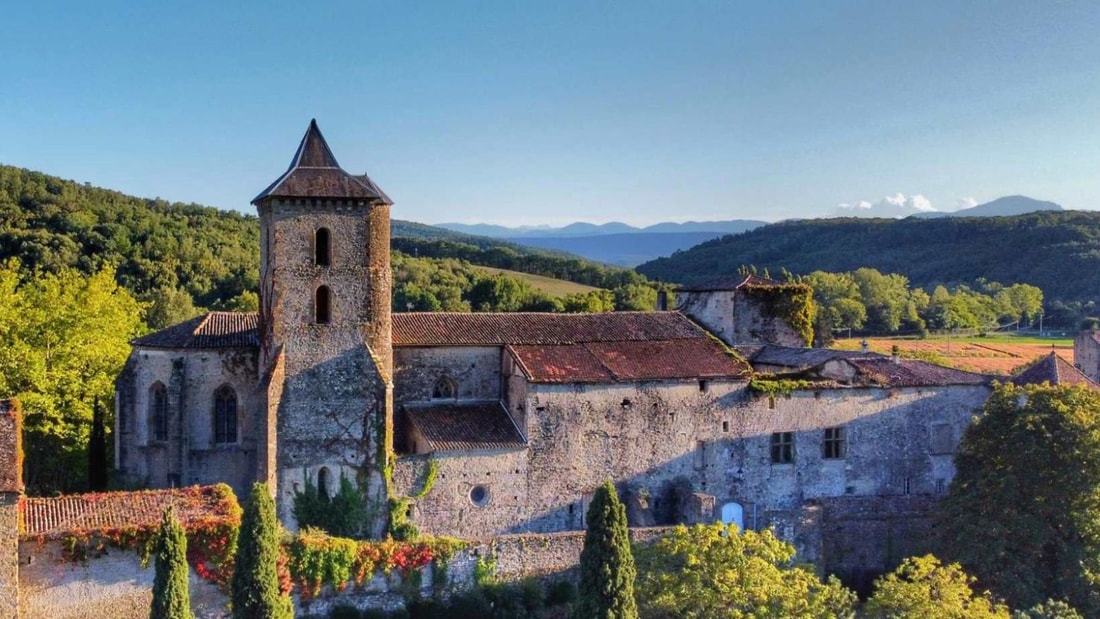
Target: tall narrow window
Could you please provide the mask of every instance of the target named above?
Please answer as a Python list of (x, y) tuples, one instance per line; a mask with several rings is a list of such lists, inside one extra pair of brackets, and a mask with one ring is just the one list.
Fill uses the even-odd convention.
[(771, 462), (777, 464), (784, 464), (793, 462), (794, 456), (793, 432), (778, 432), (771, 435)]
[(315, 299), (315, 322), (318, 324), (329, 324), (331, 321), (331, 290), (326, 286), (322, 285), (316, 290)]
[(842, 459), (846, 457), (846, 440), (844, 427), (834, 427), (824, 429), (823, 456), (824, 459)]
[(168, 402), (166, 390), (163, 384), (156, 382), (151, 389), (150, 410), (150, 421), (149, 425), (152, 439), (155, 441), (166, 441), (168, 437), (167, 425), (168, 407)]
[(215, 392), (214, 401), (214, 444), (229, 444), (236, 443), (238, 433), (237, 422), (237, 398), (234, 390), (227, 385), (221, 387)]
[(319, 228), (315, 234), (314, 251), (315, 249), (315, 264), (319, 266), (330, 266), (331, 262), (331, 232), (326, 228)]

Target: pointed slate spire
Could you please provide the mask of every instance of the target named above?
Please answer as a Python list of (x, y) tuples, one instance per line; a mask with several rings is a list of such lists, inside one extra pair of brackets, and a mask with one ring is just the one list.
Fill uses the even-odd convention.
[(371, 203), (391, 205), (392, 201), (379, 187), (365, 175), (357, 176), (349, 174), (340, 167), (314, 119), (310, 123), (286, 172), (251, 201), (254, 205), (268, 198), (320, 198), (365, 200)]

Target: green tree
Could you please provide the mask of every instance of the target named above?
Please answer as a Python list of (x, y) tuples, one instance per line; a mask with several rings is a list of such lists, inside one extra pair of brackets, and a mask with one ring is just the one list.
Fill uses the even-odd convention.
[(163, 513), (161, 525), (154, 539), (153, 553), (155, 564), (155, 573), (152, 604), (149, 615), (151, 619), (194, 619), (190, 606), (189, 583), (189, 569), (186, 558), (187, 550), (187, 539), (183, 528), (175, 517), (171, 507)]
[(279, 554), (279, 526), (276, 517), (274, 503), (265, 484), (254, 483), (241, 522), (236, 560), (231, 585), (232, 619), (284, 619), (293, 617), (293, 608), (289, 597), (281, 593), (277, 565)]
[(642, 618), (667, 619), (707, 619), (713, 617), (743, 618), (754, 617), (809, 617), (836, 618), (853, 617), (856, 597), (831, 576), (824, 584), (808, 566), (794, 564), (795, 550), (793, 546), (780, 540), (769, 530), (758, 533), (751, 531), (740, 532), (735, 525), (717, 523), (711, 525), (679, 526), (671, 533), (648, 545), (640, 545), (635, 548), (638, 568), (637, 593)]
[(1013, 619), (1083, 619), (1082, 615), (1068, 604), (1062, 601), (1049, 600), (1024, 611), (1016, 611), (1012, 614)]
[[(26, 273), (17, 262), (11, 261), (0, 268), (0, 392), (17, 397), (23, 404), (25, 416), (26, 483), (31, 494), (86, 490), (94, 404), (113, 401), (113, 383), (130, 352), (129, 341), (141, 332), (141, 305), (115, 282), (115, 272), (108, 267), (88, 277), (74, 269), (62, 268), (56, 273)], [(104, 417), (104, 432), (113, 425)], [(104, 436), (104, 445), (111, 445), (110, 437)]]
[(976, 594), (972, 588), (974, 578), (967, 575), (958, 564), (944, 565), (933, 555), (907, 558), (895, 571), (876, 581), (874, 592), (865, 605), (864, 612), (869, 619), (889, 619), (901, 617), (920, 619), (1010, 619), (1008, 607), (993, 601), (988, 593)]
[(867, 327), (875, 332), (886, 333), (897, 331), (906, 312), (909, 293), (909, 281), (905, 276), (897, 274), (883, 274), (873, 268), (859, 268), (850, 275), (860, 290), (860, 297), (867, 311)]
[(1022, 386), (997, 386), (974, 424), (964, 434), (955, 457), (957, 473), (940, 508), (939, 536), (940, 556), (960, 564), (982, 584), (1017, 608), (1029, 608), (1048, 599), (1063, 599), (1088, 616), (1100, 616), (1100, 595), (1096, 586), (1100, 578), (1100, 393), (1079, 387)]
[(578, 599), (573, 612), (574, 619), (631, 619), (639, 616), (634, 595), (635, 567), (630, 545), (625, 508), (611, 482), (607, 481), (597, 489), (586, 514), (587, 526), (584, 544), (580, 559), (580, 570), (581, 576)]

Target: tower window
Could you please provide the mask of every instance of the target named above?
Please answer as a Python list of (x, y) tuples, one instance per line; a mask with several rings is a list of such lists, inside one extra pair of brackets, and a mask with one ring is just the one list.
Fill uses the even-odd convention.
[(329, 324), (331, 321), (331, 291), (327, 286), (321, 285), (317, 290), (315, 296), (315, 322), (318, 324)]
[(166, 441), (168, 437), (167, 426), (168, 406), (168, 402), (166, 390), (163, 384), (156, 382), (151, 389), (150, 414), (150, 430), (153, 441)]
[(315, 260), (315, 264), (319, 266), (331, 266), (331, 232), (326, 228), (320, 228), (316, 231), (314, 240)]
[(231, 444), (237, 442), (237, 398), (234, 390), (225, 384), (215, 392), (214, 403), (214, 444)]

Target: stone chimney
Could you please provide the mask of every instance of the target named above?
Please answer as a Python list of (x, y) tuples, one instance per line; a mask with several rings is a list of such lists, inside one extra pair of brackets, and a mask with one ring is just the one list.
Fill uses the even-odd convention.
[(19, 593), (18, 542), (20, 526), (20, 503), (23, 492), (23, 457), (21, 437), (22, 431), (21, 410), (16, 400), (0, 400), (0, 617), (10, 617), (16, 619), (20, 618)]

